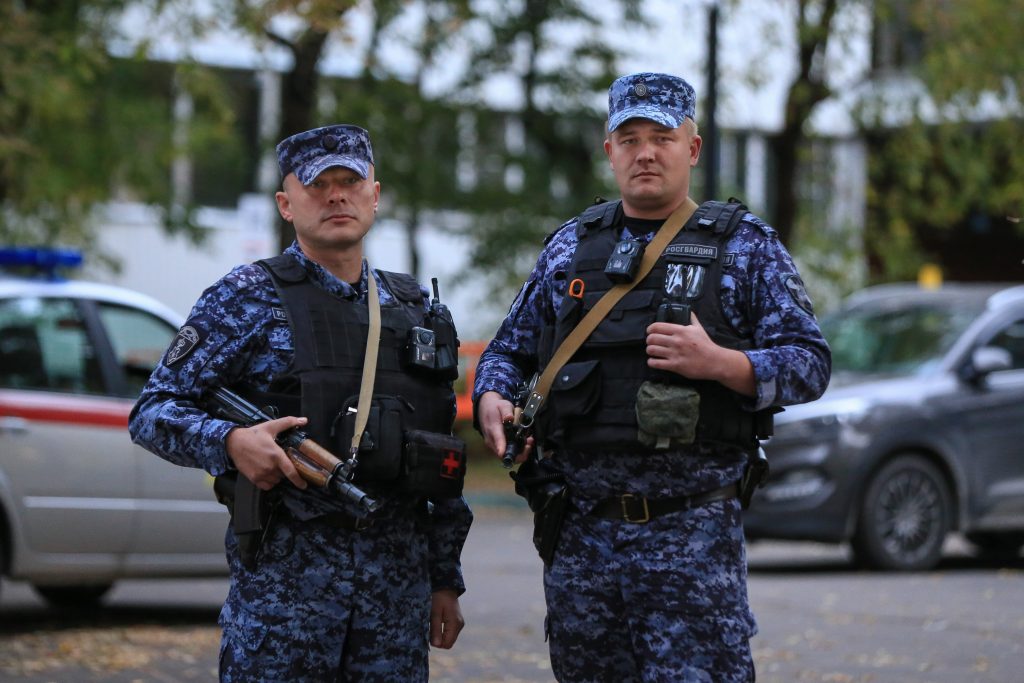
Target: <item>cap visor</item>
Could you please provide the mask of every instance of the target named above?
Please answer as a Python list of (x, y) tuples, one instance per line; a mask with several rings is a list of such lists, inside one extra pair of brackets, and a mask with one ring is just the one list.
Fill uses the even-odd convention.
[(295, 170), (295, 175), (303, 185), (309, 185), (325, 170), (335, 167), (343, 167), (353, 171), (365, 179), (368, 175), (369, 164), (364, 160), (349, 156), (341, 155), (326, 155), (315, 159)]
[(612, 132), (628, 120), (635, 118), (640, 118), (653, 121), (669, 128), (678, 128), (686, 118), (673, 113), (669, 110), (653, 106), (638, 106), (625, 109), (609, 118), (608, 131)]

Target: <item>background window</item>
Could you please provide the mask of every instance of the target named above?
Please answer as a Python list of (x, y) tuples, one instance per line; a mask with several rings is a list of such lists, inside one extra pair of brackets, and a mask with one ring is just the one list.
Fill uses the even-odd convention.
[(163, 320), (147, 312), (127, 307), (110, 304), (99, 304), (99, 314), (106, 330), (118, 364), (124, 370), (127, 381), (128, 396), (137, 396), (155, 366), (159, 361), (176, 333), (176, 329)]
[(56, 299), (27, 297), (0, 302), (0, 386), (21, 389), (38, 389), (77, 393), (106, 393), (94, 347), (73, 301), (66, 299)]

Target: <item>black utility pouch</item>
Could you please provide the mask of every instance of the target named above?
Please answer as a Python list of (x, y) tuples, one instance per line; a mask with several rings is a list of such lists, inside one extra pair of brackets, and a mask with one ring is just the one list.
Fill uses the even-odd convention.
[(561, 418), (578, 418), (588, 416), (597, 405), (601, 395), (601, 379), (598, 360), (566, 363), (558, 372), (551, 386), (552, 404), (556, 406), (557, 416)]
[(515, 482), (515, 492), (525, 498), (534, 515), (533, 543), (545, 565), (550, 565), (556, 550), (566, 512), (570, 504), (568, 487), (561, 474), (551, 471), (543, 462), (531, 457), (523, 463), (516, 472), (509, 473)]
[(410, 430), (405, 433), (405, 457), (407, 472), (399, 487), (404, 491), (433, 499), (455, 498), (462, 494), (466, 470), (466, 445), (464, 441), (455, 436), (419, 430)]
[(569, 506), (568, 489), (565, 484), (560, 484), (551, 494), (544, 497), (544, 502), (534, 515), (534, 525), (533, 542), (540, 557), (546, 566), (550, 566), (555, 554), (566, 512)]
[(740, 482), (739, 495), (742, 509), (748, 509), (756, 489), (762, 487), (767, 483), (770, 472), (769, 464), (764, 449), (759, 446), (755, 451), (751, 451)]
[[(405, 416), (411, 412), (411, 406), (401, 398), (392, 396), (373, 396), (370, 410), (360, 447), (355, 475), (355, 482), (393, 481), (403, 474), (402, 457)], [(349, 453), (355, 426), (358, 395), (346, 399), (341, 413), (336, 417), (332, 431), (336, 452)]]

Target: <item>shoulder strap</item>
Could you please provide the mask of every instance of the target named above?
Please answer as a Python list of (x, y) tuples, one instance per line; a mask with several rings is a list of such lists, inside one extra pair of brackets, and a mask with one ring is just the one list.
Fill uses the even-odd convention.
[(257, 263), (267, 269), (274, 275), (282, 281), (288, 283), (292, 283), (301, 282), (307, 275), (305, 270), (301, 264), (293, 257), (287, 253), (282, 253), (273, 257), (257, 261)]
[(414, 277), (408, 274), (388, 271), (378, 270), (380, 276), (391, 293), (400, 300), (407, 303), (416, 303), (422, 305), (423, 301), (423, 295), (418, 282)]
[(723, 234), (728, 235), (733, 232), (747, 211), (747, 207), (738, 199), (732, 197), (726, 202), (710, 200), (702, 203), (694, 215), (694, 219), (688, 229), (697, 230), (702, 229), (709, 230), (715, 234)]
[(647, 276), (666, 247), (680, 231), (697, 209), (696, 203), (689, 198), (665, 221), (647, 247), (636, 275), (631, 282), (617, 284), (605, 293), (559, 346), (541, 375), (535, 379), (521, 415), (514, 416), (522, 425), (529, 425), (543, 403), (557, 373), (571, 357), (620, 299)]
[(381, 317), (377, 284), (372, 268), (367, 267), (367, 290), (369, 309), (369, 327), (356, 415), (350, 454), (353, 467), (356, 460), (369, 415), (374, 384), (381, 328)]
[(599, 230), (610, 226), (615, 223), (621, 210), (621, 200), (609, 202), (602, 199), (582, 212), (579, 217), (578, 232), (582, 233), (588, 230)]

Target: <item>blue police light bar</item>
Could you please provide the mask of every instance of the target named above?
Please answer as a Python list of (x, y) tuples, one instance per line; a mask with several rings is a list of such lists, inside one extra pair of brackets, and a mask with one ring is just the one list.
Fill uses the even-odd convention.
[(0, 247), (0, 268), (7, 267), (18, 267), (34, 271), (39, 274), (44, 274), (51, 279), (55, 278), (56, 268), (63, 267), (71, 268), (80, 266), (83, 261), (82, 253), (76, 249), (43, 247)]

